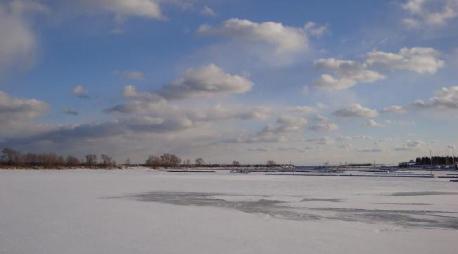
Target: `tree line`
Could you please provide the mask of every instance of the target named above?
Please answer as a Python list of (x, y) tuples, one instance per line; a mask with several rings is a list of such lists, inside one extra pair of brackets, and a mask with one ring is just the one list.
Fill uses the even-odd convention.
[(0, 164), (2, 167), (29, 168), (74, 168), (78, 167), (93, 168), (112, 168), (117, 167), (116, 161), (106, 154), (101, 154), (99, 158), (96, 154), (87, 154), (83, 160), (71, 155), (65, 156), (59, 155), (55, 153), (22, 153), (19, 151), (9, 148), (4, 148), (1, 153), (0, 160)]
[[(0, 160), (0, 168), (22, 168), (26, 169), (45, 168), (51, 168), (55, 169), (66, 168), (117, 168), (133, 166), (128, 159), (125, 163), (120, 165), (108, 155), (104, 154), (98, 156), (95, 154), (86, 154), (83, 159), (70, 155), (64, 156), (53, 153), (25, 153), (9, 148), (5, 148), (1, 151)], [(210, 168), (223, 167), (274, 167), (279, 165), (275, 161), (271, 160), (267, 161), (266, 164), (243, 165), (238, 161), (235, 160), (230, 164), (206, 163), (203, 158), (198, 158), (193, 161), (188, 159), (184, 160), (172, 153), (165, 153), (161, 155), (150, 155), (143, 164), (134, 164), (154, 168), (181, 168), (204, 167)]]
[(428, 157), (424, 156), (426, 157), (417, 157), (415, 161), (416, 164), (419, 165), (451, 165), (458, 162), (458, 157), (446, 156), (438, 156)]

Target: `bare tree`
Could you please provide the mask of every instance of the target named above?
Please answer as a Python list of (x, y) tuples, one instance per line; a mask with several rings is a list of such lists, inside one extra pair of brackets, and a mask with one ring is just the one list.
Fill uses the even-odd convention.
[(202, 158), (198, 158), (195, 160), (195, 164), (199, 166), (206, 164), (205, 163), (204, 159)]
[(105, 154), (102, 154), (101, 157), (103, 166), (105, 167), (109, 167), (114, 166), (114, 163), (111, 157)]
[(152, 155), (150, 156), (149, 156), (145, 163), (146, 165), (155, 168), (153, 167), (157, 167), (161, 166), (161, 158), (157, 156), (153, 155)]
[(2, 151), (2, 160), (8, 164), (12, 165), (16, 165), (20, 163), (21, 161), (21, 154), (20, 152), (13, 149), (8, 148), (4, 148)]
[(174, 167), (172, 166), (177, 166), (181, 163), (181, 159), (177, 156), (174, 154), (164, 153), (166, 154), (161, 155), (160, 158), (162, 162), (163, 166)]
[(180, 165), (181, 161), (181, 159), (177, 156), (173, 154), (167, 153), (165, 153), (158, 157), (153, 155), (149, 156), (145, 163), (147, 165), (151, 167), (175, 167)]
[(67, 156), (65, 164), (68, 166), (72, 167), (79, 166), (80, 164), (80, 163), (79, 159), (73, 156)]
[(89, 166), (95, 166), (97, 163), (97, 155), (93, 154), (90, 154), (86, 155), (86, 165)]
[(191, 164), (191, 160), (189, 159), (187, 159), (183, 161), (183, 165), (188, 166), (192, 165)]
[(232, 163), (233, 166), (240, 166), (240, 162), (236, 160), (235, 159)]
[(266, 164), (268, 165), (266, 166), (274, 166), (278, 164), (273, 160), (268, 160)]

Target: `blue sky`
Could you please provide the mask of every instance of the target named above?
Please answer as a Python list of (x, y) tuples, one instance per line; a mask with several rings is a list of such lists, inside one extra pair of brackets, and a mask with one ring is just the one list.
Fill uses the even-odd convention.
[(271, 160), (309, 164), (377, 161), (391, 163), (428, 154), (452, 154), (458, 141), (457, 128), (458, 93), (458, 0), (327, 1), (155, 0), (88, 0), (66, 1), (40, 0), (0, 0), (0, 145), (13, 147), (25, 151), (44, 151), (82, 155), (90, 152), (112, 154), (119, 162), (128, 159), (141, 162), (147, 155), (166, 152), (176, 153), (184, 158), (202, 157), (209, 161), (231, 162), (234, 158), (246, 163)]

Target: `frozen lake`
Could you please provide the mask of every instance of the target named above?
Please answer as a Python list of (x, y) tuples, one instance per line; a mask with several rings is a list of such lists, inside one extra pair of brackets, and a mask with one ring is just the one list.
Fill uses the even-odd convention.
[(98, 171), (82, 170), (60, 171), (16, 171), (0, 170), (0, 254), (123, 253), (200, 253), (430, 253), (455, 253), (458, 248), (458, 183), (451, 183), (446, 179), (284, 176), (255, 174), (237, 175), (226, 173), (165, 173), (143, 169), (124, 171)]

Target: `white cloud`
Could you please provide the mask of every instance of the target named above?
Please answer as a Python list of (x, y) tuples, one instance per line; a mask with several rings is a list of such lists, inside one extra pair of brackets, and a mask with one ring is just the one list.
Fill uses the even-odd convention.
[(6, 122), (10, 119), (25, 118), (33, 118), (38, 116), (42, 114), (47, 108), (47, 104), (41, 101), (33, 99), (25, 99), (15, 98), (10, 96), (4, 92), (0, 91), (0, 116), (1, 122)]
[(313, 131), (324, 131), (328, 132), (337, 130), (338, 129), (338, 125), (332, 122), (326, 117), (320, 115), (316, 115), (313, 120), (313, 123), (307, 128)]
[(358, 152), (365, 153), (379, 153), (384, 151), (380, 148), (365, 148), (363, 149), (357, 149)]
[(0, 91), (0, 129), (2, 133), (0, 136), (1, 137), (7, 132), (15, 131), (15, 129), (19, 129), (24, 128), (24, 126), (28, 124), (26, 122), (39, 116), (46, 112), (49, 106), (44, 102), (34, 99), (26, 99), (16, 98), (9, 95), (4, 92)]
[(326, 121), (323, 121), (315, 123), (310, 126), (309, 127), (310, 130), (317, 131), (327, 131), (325, 132), (334, 131), (338, 129), (338, 128), (337, 124), (330, 122)]
[(276, 126), (268, 126), (265, 130), (270, 132), (277, 133), (281, 133), (299, 131), (303, 129), (306, 125), (307, 123), (307, 119), (300, 117), (299, 117), (282, 116), (277, 119)]
[(201, 11), (201, 14), (205, 16), (212, 17), (216, 16), (217, 15), (215, 11), (211, 8), (207, 6), (204, 6)]
[(334, 142), (334, 140), (329, 137), (321, 137), (319, 138), (310, 138), (306, 140), (306, 142), (313, 143), (317, 145), (324, 145), (333, 144)]
[(370, 118), (374, 118), (378, 116), (378, 112), (375, 110), (368, 108), (361, 106), (363, 105), (357, 104), (352, 104), (351, 106), (341, 109), (338, 110), (334, 112), (334, 115), (340, 117), (351, 117)]
[(390, 106), (383, 108), (382, 112), (387, 113), (405, 113), (406, 111), (406, 109), (402, 106), (397, 105), (394, 105)]
[(413, 106), (417, 108), (422, 108), (445, 109), (454, 109), (454, 110), (458, 109), (458, 86), (452, 86), (450, 87), (443, 87), (441, 90), (437, 91), (435, 96), (425, 101), (423, 100), (418, 100), (413, 103)]
[(182, 109), (182, 112), (188, 115), (188, 117), (194, 121), (200, 121), (209, 122), (227, 120), (260, 120), (265, 119), (270, 116), (271, 112), (270, 108), (262, 107), (246, 107), (228, 106), (219, 105), (210, 108), (202, 109)]
[(106, 110), (106, 112), (111, 113), (136, 114), (145, 114), (159, 112), (164, 112), (165, 114), (165, 109), (169, 109), (167, 100), (155, 93), (151, 92), (137, 92), (136, 87), (132, 85), (124, 86), (123, 95), (127, 101), (126, 103), (120, 104), (112, 107)]
[(88, 92), (84, 85), (76, 85), (73, 89), (72, 91), (74, 96), (81, 98), (87, 98), (89, 97)]
[(434, 74), (444, 66), (444, 62), (440, 57), (440, 52), (432, 48), (412, 47), (414, 48), (401, 48), (398, 53), (392, 53), (375, 50), (367, 54), (365, 59), (361, 62), (350, 60), (345, 60), (333, 58), (328, 58), (316, 60), (314, 64), (317, 68), (327, 71), (331, 71), (332, 74), (326, 73), (321, 75), (320, 78), (313, 82), (316, 87), (332, 90), (341, 90), (350, 88), (361, 83), (371, 83), (385, 78), (385, 75), (370, 68), (383, 67), (390, 70), (401, 70), (412, 71), (421, 74)]
[(228, 141), (230, 142), (241, 143), (269, 143), (284, 142), (288, 140), (288, 135), (299, 132), (303, 130), (307, 124), (307, 119), (303, 117), (281, 116), (277, 120), (274, 124), (270, 124), (265, 127), (260, 131), (250, 136), (236, 138)]
[(454, 0), (407, 0), (402, 7), (408, 14), (408, 16), (402, 20), (404, 24), (407, 28), (424, 28), (425, 25), (434, 27), (446, 25), (449, 21), (458, 17), (458, 1)]
[(10, 5), (0, 3), (0, 70), (15, 65), (26, 63), (30, 63), (33, 58), (34, 53), (37, 46), (35, 35), (21, 14), (26, 10), (19, 8), (27, 8), (25, 4), (21, 7), (12, 4)]
[(159, 1), (155, 0), (78, 0), (83, 7), (91, 8), (92, 11), (94, 8), (111, 13), (117, 18), (121, 19), (129, 17), (139, 17), (155, 19), (162, 19), (164, 18), (161, 12)]
[(50, 11), (48, 7), (42, 3), (38, 1), (22, 0), (13, 0), (9, 2), (9, 6), (12, 13), (20, 15), (28, 14), (33, 13), (49, 13)]
[(372, 128), (378, 128), (385, 127), (385, 125), (384, 125), (380, 123), (379, 123), (373, 119), (368, 119), (368, 120), (365, 125)]
[(432, 48), (427, 48), (415, 47), (413, 48), (403, 48), (397, 53), (390, 53), (379, 51), (373, 51), (368, 53), (366, 63), (371, 66), (374, 65), (378, 65), (383, 66), (390, 69), (405, 70), (411, 71), (422, 74), (435, 74), (438, 70), (444, 66), (444, 61), (440, 59), (440, 52)]
[(124, 87), (123, 92), (123, 96), (126, 97), (133, 97), (137, 95), (138, 95), (137, 91), (135, 86), (131, 85), (128, 85)]
[(408, 140), (405, 142), (399, 147), (394, 148), (394, 150), (399, 151), (408, 151), (417, 150), (421, 148), (426, 144), (424, 141), (418, 140)]
[(307, 32), (309, 34), (316, 37), (319, 37), (326, 33), (328, 31), (328, 27), (324, 25), (319, 25), (314, 22), (307, 22), (304, 26), (304, 28)]
[(213, 64), (210, 64), (196, 69), (192, 68), (186, 71), (183, 76), (164, 87), (157, 93), (168, 99), (176, 99), (200, 96), (211, 96), (225, 94), (238, 94), (248, 92), (253, 87), (253, 82), (244, 77), (238, 75), (226, 73), (219, 67)]
[(308, 114), (316, 112), (316, 109), (314, 107), (308, 106), (296, 106), (294, 107), (288, 108), (288, 110), (289, 112), (301, 114), (308, 115)]
[(322, 74), (320, 78), (314, 82), (314, 85), (320, 88), (332, 90), (338, 90), (347, 89), (352, 87), (359, 83), (371, 83), (385, 78), (384, 75), (372, 70), (367, 69), (367, 66), (350, 60), (343, 60), (332, 58), (325, 59), (320, 59), (315, 62), (315, 66), (321, 69), (333, 71), (334, 73), (333, 75), (329, 74)]
[(278, 22), (261, 22), (259, 23), (244, 19), (238, 19), (234, 18), (225, 21), (221, 26), (213, 27), (207, 25), (203, 25), (198, 29), (198, 33), (205, 35), (214, 35), (228, 37), (233, 39), (251, 43), (252, 42), (265, 44), (271, 46), (277, 54), (292, 53), (300, 52), (308, 49), (309, 45), (309, 41), (305, 29), (301, 28), (286, 26)]
[(271, 110), (266, 107), (249, 107), (241, 105), (234, 105), (226, 106), (220, 105), (205, 107), (190, 107), (186, 105), (173, 105), (174, 101), (170, 101), (154, 92), (138, 92), (134, 86), (130, 85), (124, 88), (123, 94), (126, 100), (126, 103), (115, 106), (106, 110), (106, 112), (110, 113), (133, 114), (166, 119), (173, 118), (185, 118), (194, 123), (201, 122), (210, 122), (234, 119), (241, 120), (257, 120), (264, 119), (270, 116)]
[(406, 142), (406, 146), (410, 148), (418, 148), (426, 144), (424, 143), (426, 142), (419, 140), (409, 140)]

